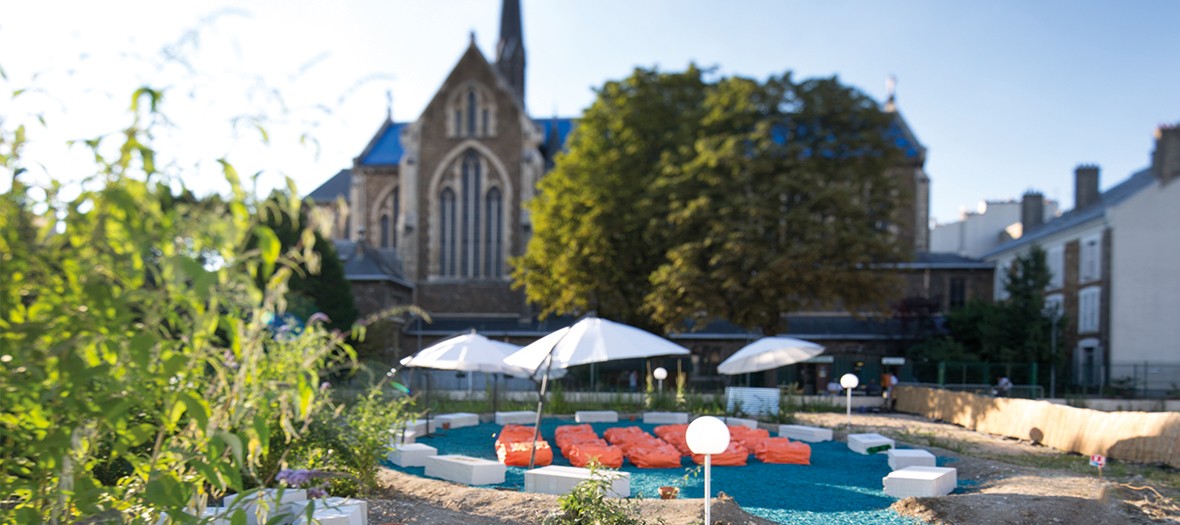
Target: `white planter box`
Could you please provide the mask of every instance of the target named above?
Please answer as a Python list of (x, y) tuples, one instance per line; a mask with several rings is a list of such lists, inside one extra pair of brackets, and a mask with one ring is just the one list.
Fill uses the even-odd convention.
[(727, 417), (722, 420), (728, 426), (744, 426), (751, 429), (758, 429), (758, 424), (757, 420), (741, 418)]
[(440, 415), (431, 422), (438, 421), (433, 427), (442, 429), (451, 428), (461, 428), (479, 425), (479, 418), (477, 414), (471, 413), (453, 413)]
[(780, 425), (778, 433), (780, 437), (786, 437), (794, 440), (808, 442), (817, 442), (830, 441), (833, 437), (833, 433), (831, 429), (800, 425)]
[(929, 497), (944, 496), (951, 493), (957, 485), (957, 472), (955, 468), (913, 466), (893, 471), (883, 479), (884, 493), (896, 498), (915, 497)]
[(876, 433), (865, 433), (861, 434), (849, 434), (847, 438), (847, 444), (849, 449), (860, 454), (868, 454), (880, 452), (894, 448), (895, 444), (893, 440)]
[(536, 423), (536, 413), (531, 411), (516, 411), (512, 412), (495, 412), (495, 423), (499, 425), (515, 424), (526, 425), (531, 425)]
[(921, 466), (932, 467), (936, 466), (936, 457), (931, 453), (925, 450), (919, 449), (892, 449), (886, 452), (889, 459), (889, 465), (892, 470), (897, 470), (913, 466)]
[(684, 412), (645, 412), (643, 416), (643, 423), (648, 424), (688, 424), (688, 414)]
[(388, 459), (395, 464), (402, 467), (418, 467), (425, 466), (427, 457), (437, 456), (437, 449), (428, 445), (415, 443), (409, 443), (396, 445), (392, 451), (388, 454)]
[(227, 495), (223, 502), (227, 512), (225, 516), (229, 519), (238, 508), (242, 509), (246, 512), (247, 525), (258, 525), (259, 500), (264, 501), (267, 509), (266, 517), (268, 521), (276, 516), (287, 515), (288, 519), (284, 520), (280, 523), (289, 524), (293, 519), (293, 504), (307, 500), (305, 489), (286, 488), (284, 489), (265, 489), (243, 496), (236, 494)]
[[(581, 482), (591, 478), (591, 469), (552, 465), (525, 472), (525, 492), (531, 492), (547, 494), (562, 495), (569, 493)], [(610, 470), (598, 470), (598, 477), (608, 476), (611, 480), (610, 487), (606, 492), (607, 497), (625, 498), (630, 496), (630, 473)]]
[(459, 455), (430, 456), (426, 459), (425, 475), (465, 484), (478, 485), (498, 484), (505, 482), (506, 466), (496, 461)]
[(367, 501), (356, 499), (336, 497), (325, 498), (293, 503), (296, 515), (294, 525), (309, 525), (306, 516), (306, 507), (313, 502), (315, 506), (312, 516), (314, 523), (325, 525), (367, 525), (368, 507)]
[(614, 411), (577, 411), (575, 414), (575, 422), (580, 423), (616, 422), (618, 422), (618, 414)]

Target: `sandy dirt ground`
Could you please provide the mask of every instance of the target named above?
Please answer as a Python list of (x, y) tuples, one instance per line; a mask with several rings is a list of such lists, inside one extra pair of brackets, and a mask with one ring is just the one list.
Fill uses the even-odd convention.
[[(1163, 500), (1148, 490), (1134, 490), (1121, 483), (1050, 469), (1027, 467), (1028, 461), (1008, 462), (1004, 458), (1031, 455), (1060, 456), (1059, 452), (1025, 442), (977, 433), (960, 427), (900, 414), (853, 414), (854, 432), (879, 432), (905, 444), (929, 449), (941, 456), (954, 457), (959, 479), (971, 481), (963, 492), (937, 498), (908, 498), (895, 502), (893, 510), (924, 522), (939, 525), (1065, 524), (1082, 525), (1180, 523), (1180, 510), (1174, 493), (1165, 490)], [(370, 499), (369, 524), (468, 525), (536, 524), (558, 511), (556, 496), (467, 487), (443, 481), (421, 478), (386, 469), (381, 474), (382, 489)], [(701, 499), (682, 499), (670, 501), (644, 500), (632, 503), (641, 517), (650, 523), (661, 521), (670, 525), (703, 523), (703, 507)], [(733, 499), (726, 496), (714, 499), (713, 524), (759, 525), (772, 523), (740, 510), (741, 494), (735, 494)], [(800, 414), (798, 423), (843, 428), (847, 418), (840, 414)], [(843, 441), (847, 432), (837, 430), (835, 439)]]

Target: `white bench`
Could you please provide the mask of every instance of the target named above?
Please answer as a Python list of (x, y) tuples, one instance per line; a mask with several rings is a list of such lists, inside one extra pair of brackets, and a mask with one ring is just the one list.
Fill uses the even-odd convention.
[(496, 461), (459, 455), (440, 455), (426, 458), (425, 475), (465, 484), (478, 485), (499, 484), (505, 482), (506, 466)]
[(864, 433), (860, 434), (849, 434), (847, 438), (847, 444), (849, 449), (855, 452), (866, 455), (885, 451), (895, 447), (895, 443), (893, 440), (876, 433)]
[[(531, 470), (525, 472), (525, 492), (531, 492), (547, 494), (562, 495), (569, 493), (580, 483), (591, 478), (591, 471), (587, 468), (583, 468), (552, 465)], [(620, 498), (630, 497), (630, 474), (626, 472), (607, 470), (598, 470), (596, 475), (603, 479), (610, 479), (610, 486), (606, 492), (606, 496)]]
[[(329, 497), (327, 498), (298, 502), (293, 505), (295, 512), (295, 518), (294, 525), (309, 525), (313, 523), (321, 525), (367, 525), (368, 509), (367, 501), (349, 498)], [(311, 517), (313, 521), (307, 521), (307, 505), (314, 503)]]
[(388, 455), (388, 460), (401, 467), (418, 467), (425, 466), (426, 458), (439, 455), (437, 449), (428, 445), (415, 443), (396, 444)]
[(437, 428), (450, 429), (474, 426), (479, 425), (479, 418), (477, 414), (471, 413), (454, 413), (450, 414), (443, 414), (436, 417), (432, 423), (437, 420), (437, 425), (431, 425)]
[(883, 480), (884, 493), (897, 498), (916, 497), (929, 497), (944, 496), (951, 493), (957, 485), (957, 472), (955, 468), (912, 466), (890, 472)]
[(271, 489), (263, 489), (246, 495), (234, 494), (227, 495), (223, 501), (226, 519), (232, 518), (237, 509), (243, 509), (246, 514), (247, 525), (258, 525), (258, 503), (260, 499), (266, 502), (267, 511), (266, 515), (267, 519), (285, 514), (289, 516), (293, 514), (293, 504), (307, 500), (306, 490), (293, 488)]
[(833, 433), (831, 429), (801, 425), (780, 425), (778, 433), (780, 437), (786, 437), (794, 440), (808, 442), (817, 442), (830, 441), (833, 437)]
[(643, 415), (643, 424), (688, 424), (688, 414), (684, 412), (645, 412)]
[(921, 466), (932, 467), (936, 466), (936, 457), (931, 453), (925, 450), (919, 449), (892, 449), (886, 452), (889, 458), (888, 462), (891, 470), (897, 470), (912, 466)]
[(615, 411), (577, 411), (575, 414), (575, 421), (579, 423), (618, 422), (618, 413)]
[(536, 413), (531, 411), (516, 411), (512, 412), (495, 412), (495, 422), (497, 425), (518, 424), (534, 424), (536, 420)]
[(404, 443), (408, 444), (415, 443), (417, 437), (424, 435), (424, 433), (420, 433), (414, 430), (407, 430), (395, 429), (390, 431), (393, 433), (388, 446), (392, 447)]
[(728, 426), (744, 426), (751, 429), (758, 429), (758, 424), (757, 420), (741, 418), (727, 417), (722, 420)]

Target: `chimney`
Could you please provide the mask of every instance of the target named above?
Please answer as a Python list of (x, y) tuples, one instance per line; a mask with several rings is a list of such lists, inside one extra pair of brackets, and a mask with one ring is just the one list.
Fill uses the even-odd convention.
[(1096, 165), (1081, 164), (1075, 170), (1075, 190), (1074, 209), (1079, 210), (1090, 206), (1098, 201), (1099, 197), (1099, 167)]
[(1155, 131), (1155, 150), (1152, 157), (1152, 171), (1156, 178), (1160, 180), (1161, 184), (1165, 185), (1174, 180), (1180, 179), (1180, 124), (1174, 125), (1162, 125)]
[(1023, 233), (1027, 233), (1033, 229), (1044, 223), (1044, 196), (1039, 192), (1030, 190), (1025, 192), (1022, 198), (1021, 219)]

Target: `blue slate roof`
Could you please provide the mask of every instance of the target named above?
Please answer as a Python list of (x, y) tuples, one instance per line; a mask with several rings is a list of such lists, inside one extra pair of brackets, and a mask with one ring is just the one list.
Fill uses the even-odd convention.
[(336, 174), (306, 196), (318, 204), (324, 204), (334, 202), (337, 198), (342, 197), (347, 201), (349, 198), (349, 192), (351, 180), (351, 169), (342, 169)]
[[(357, 159), (359, 164), (365, 166), (389, 166), (399, 164), (404, 152), (400, 139), (401, 130), (409, 123), (398, 123), (386, 121), (362, 153)], [(568, 136), (575, 124), (576, 119), (570, 118), (533, 119), (542, 129), (544, 140), (542, 144), (543, 153), (549, 158), (556, 152), (548, 152), (554, 143), (564, 151)], [(557, 134), (552, 134), (555, 129)]]
[(394, 252), (390, 250), (381, 250), (369, 245), (347, 240), (333, 240), (338, 255), (343, 264), (346, 280), (363, 282), (380, 281), (394, 282), (410, 289), (415, 286), (403, 276), (401, 263)]
[(956, 253), (942, 252), (918, 252), (914, 261), (884, 265), (890, 267), (902, 269), (991, 269), (994, 264), (977, 259), (962, 256)]
[(1104, 216), (1108, 207), (1114, 206), (1153, 184), (1155, 179), (1149, 167), (1135, 173), (1122, 182), (1102, 193), (1097, 202), (1081, 209), (1074, 209), (1042, 225), (1024, 233), (1021, 237), (1000, 245), (982, 256), (986, 259), (1036, 243), (1051, 236)]
[(358, 164), (366, 166), (383, 166), (398, 165), (404, 152), (400, 139), (400, 132), (407, 123), (395, 123), (387, 119), (358, 158)]

